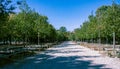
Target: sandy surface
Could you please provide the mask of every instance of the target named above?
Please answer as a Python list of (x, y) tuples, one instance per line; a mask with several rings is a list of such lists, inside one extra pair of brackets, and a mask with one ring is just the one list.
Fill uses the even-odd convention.
[(103, 56), (96, 51), (94, 51), (79, 45), (74, 44), (76, 43), (70, 42), (65, 42), (60, 45), (58, 45), (52, 48), (50, 48), (47, 50), (34, 56), (25, 58), (25, 59), (14, 63), (7, 66), (1, 69), (120, 69), (120, 60), (116, 58), (111, 58)]

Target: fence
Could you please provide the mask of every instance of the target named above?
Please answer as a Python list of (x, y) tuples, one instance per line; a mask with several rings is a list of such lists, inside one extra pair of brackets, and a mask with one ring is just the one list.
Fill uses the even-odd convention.
[(47, 43), (43, 45), (33, 45), (19, 46), (0, 46), (0, 58), (4, 58), (7, 57), (18, 54), (19, 53), (30, 51), (41, 51), (39, 50), (49, 48), (56, 44), (57, 43)]
[(101, 54), (110, 56), (111, 57), (119, 57), (120, 59), (120, 45), (116, 45), (115, 48), (115, 53), (113, 53), (113, 45), (107, 44), (103, 44), (93, 43), (81, 42), (77, 42), (77, 44), (81, 44), (79, 45), (87, 47), (93, 50), (99, 51)]

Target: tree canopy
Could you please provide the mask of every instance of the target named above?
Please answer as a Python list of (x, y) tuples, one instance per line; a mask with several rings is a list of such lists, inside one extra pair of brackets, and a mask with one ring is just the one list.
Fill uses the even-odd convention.
[(89, 20), (84, 22), (80, 27), (80, 28), (74, 30), (76, 39), (83, 40), (85, 41), (86, 40), (90, 42), (92, 41), (97, 42), (99, 37), (100, 39), (101, 37), (102, 43), (103, 43), (107, 42), (112, 43), (112, 36), (114, 31), (116, 34), (116, 38), (117, 42), (119, 42), (120, 36), (119, 37), (120, 33), (120, 26), (119, 28), (120, 24), (120, 5), (118, 4), (113, 3), (111, 6), (108, 6), (104, 5), (98, 8), (95, 15), (91, 14), (91, 16), (90, 14), (88, 18)]
[[(40, 43), (48, 42), (63, 41), (67, 39), (66, 37), (66, 33), (67, 31), (65, 27), (61, 27), (59, 31), (59, 33), (48, 21), (48, 17), (41, 14), (37, 12), (29, 7), (25, 0), (17, 1), (15, 6), (11, 5), (13, 4), (12, 0), (1, 0), (0, 3), (0, 42), (3, 42), (5, 44), (7, 43), (12, 44), (12, 42), (24, 42), (25, 44), (27, 43), (31, 44), (29, 43), (37, 43), (39, 39)], [(20, 10), (20, 12), (16, 13), (13, 14), (14, 10), (18, 7)]]

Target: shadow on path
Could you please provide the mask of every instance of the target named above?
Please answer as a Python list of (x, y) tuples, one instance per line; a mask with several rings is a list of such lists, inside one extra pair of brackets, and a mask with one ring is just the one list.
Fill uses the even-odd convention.
[[(86, 60), (82, 60), (83, 58), (87, 58), (100, 57), (98, 56), (55, 56), (47, 54), (49, 53), (56, 53), (60, 51), (54, 50), (48, 50), (48, 51), (41, 54), (40, 54), (30, 57), (27, 58), (18, 62), (17, 62), (5, 67), (6, 68), (1, 68), (4, 69), (111, 69), (109, 68), (102, 68), (106, 65), (102, 64), (95, 64), (91, 63), (94, 61)], [(63, 46), (62, 44), (61, 47)], [(77, 52), (76, 50), (75, 53)], [(66, 46), (65, 44), (64, 46)], [(69, 46), (68, 44), (67, 46)]]
[(82, 60), (78, 60), (76, 59), (81, 59), (85, 57), (90, 58), (92, 57), (90, 56), (84, 56), (80, 57), (78, 56), (64, 57), (56, 57), (48, 55), (42, 54), (41, 55), (37, 55), (33, 57), (26, 58), (25, 60), (18, 63), (16, 63), (13, 65), (7, 67), (6, 65), (5, 69), (111, 69), (109, 68), (101, 68), (106, 65), (100, 64), (92, 64), (92, 61), (86, 60), (88, 61)]

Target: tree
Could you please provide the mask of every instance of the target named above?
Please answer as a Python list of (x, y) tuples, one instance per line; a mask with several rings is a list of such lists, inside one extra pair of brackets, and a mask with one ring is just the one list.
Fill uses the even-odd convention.
[(120, 37), (119, 38), (120, 32), (120, 22), (119, 24), (120, 20), (120, 12), (119, 14), (120, 10), (120, 5), (114, 3), (112, 6), (102, 6), (97, 9), (96, 14), (95, 16), (91, 15), (87, 18), (90, 20), (84, 22), (82, 26), (81, 24), (81, 27), (77, 29), (74, 30), (75, 34), (75, 38), (76, 37), (83, 40), (90, 40), (92, 37), (92, 41), (93, 40), (97, 41), (97, 38), (100, 38), (102, 43), (112, 43), (112, 39), (113, 39), (112, 35), (114, 35), (111, 33), (115, 32), (117, 42), (119, 41)]
[(8, 34), (8, 30), (7, 25), (9, 18), (10, 14), (13, 13), (14, 13), (15, 6), (13, 6), (12, 0), (0, 0), (0, 40), (4, 41), (4, 44), (6, 42)]
[(67, 32), (67, 31), (66, 27), (62, 27), (64, 26), (60, 27), (59, 31), (60, 30), (62, 32)]
[[(0, 33), (3, 33), (1, 34), (0, 35), (0, 40), (4, 39), (4, 41), (7, 41), (11, 43), (8, 44), (12, 44), (11, 42), (14, 41), (17, 45), (17, 42), (23, 42), (25, 46), (26, 43), (32, 44), (30, 43), (41, 43), (50, 42), (54, 42), (60, 39), (60, 41), (63, 41), (67, 39), (67, 31), (65, 27), (61, 27), (60, 31), (58, 32), (50, 23), (49, 25), (48, 18), (49, 17), (40, 14), (34, 10), (31, 9), (27, 4), (25, 0), (21, 0), (16, 3), (19, 5), (20, 12), (19, 12), (16, 14), (12, 14), (12, 10), (8, 11), (8, 9), (3, 12), (0, 6), (0, 16), (1, 14), (0, 18), (2, 18), (2, 16), (7, 16), (3, 18), (5, 18), (5, 19), (0, 19), (1, 20), (2, 20), (0, 25)], [(2, 3), (1, 5), (5, 3), (6, 5), (7, 0), (2, 0), (1, 3)], [(7, 9), (3, 7), (2, 7), (2, 9)], [(13, 2), (10, 2), (10, 6), (11, 4)], [(8, 6), (7, 8), (9, 8)], [(4, 25), (3, 23), (4, 21)]]

